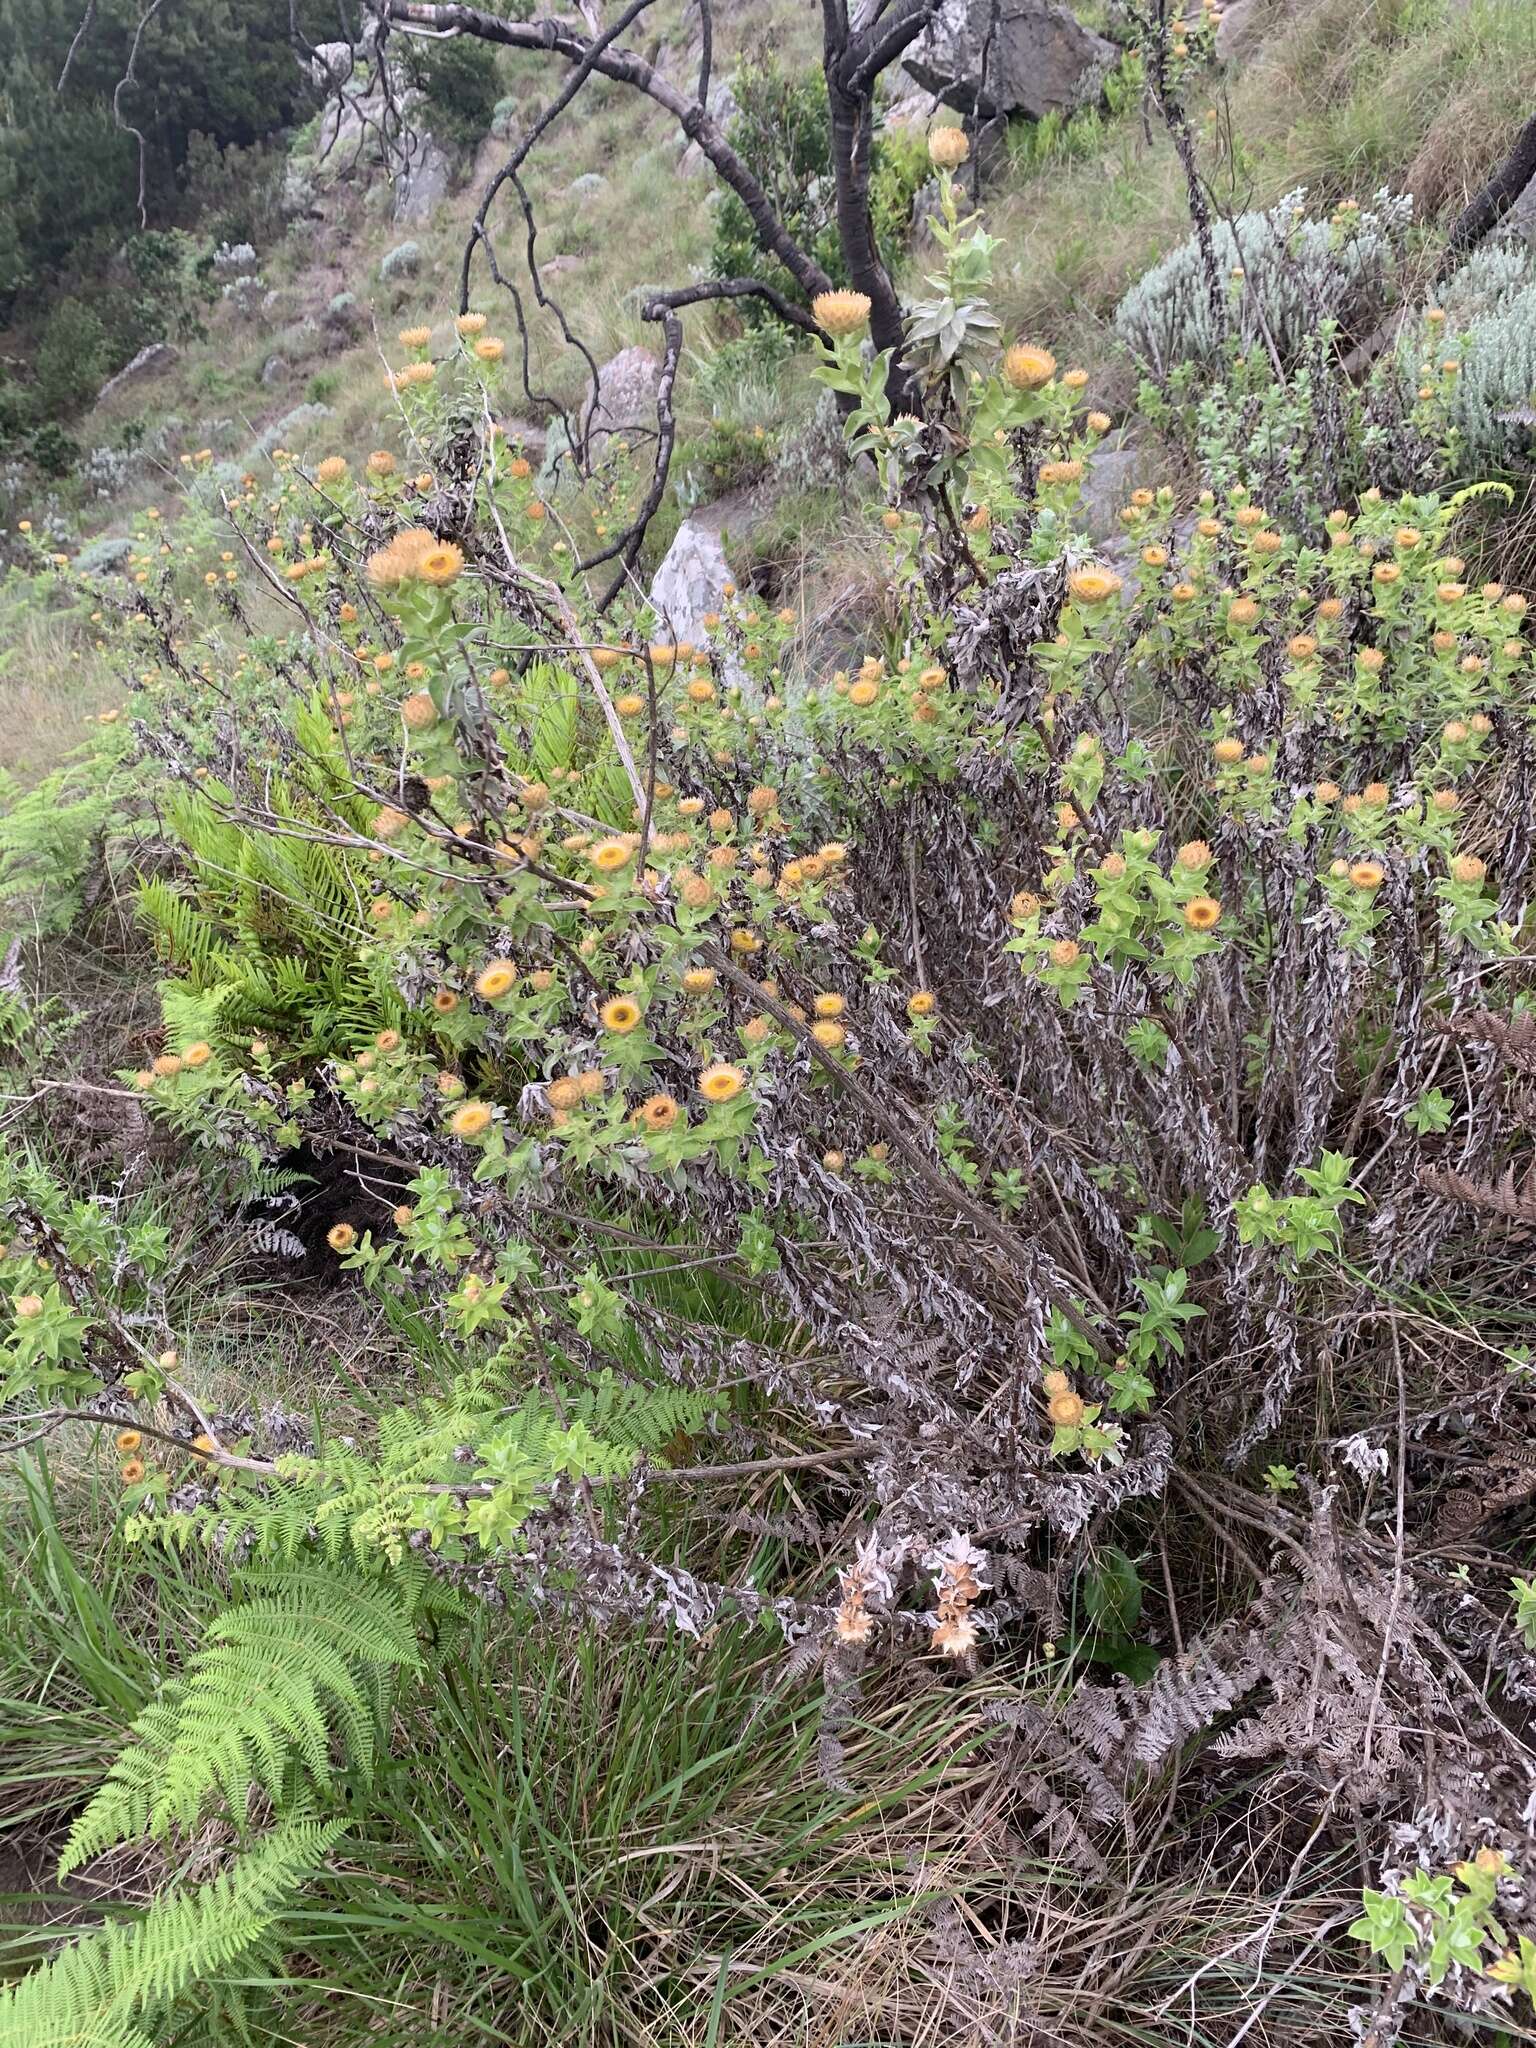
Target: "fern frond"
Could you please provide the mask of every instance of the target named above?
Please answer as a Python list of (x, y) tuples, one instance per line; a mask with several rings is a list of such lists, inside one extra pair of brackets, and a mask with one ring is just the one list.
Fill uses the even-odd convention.
[(214, 1792), (239, 1816), (253, 1784), (282, 1806), (294, 1764), (322, 1789), (331, 1778), (331, 1742), (337, 1736), (350, 1768), (366, 1775), (372, 1768), (386, 1698), (384, 1680), (395, 1668), (420, 1666), (409, 1606), (400, 1589), (312, 1566), (246, 1580), (256, 1590), (220, 1615), (180, 1681), (136, 1719), (133, 1738), (75, 1825), (61, 1859), (61, 1875), (127, 1835), (194, 1828)]
[(165, 1895), (141, 1918), (110, 1923), (75, 1941), (0, 1997), (0, 2048), (141, 2048), (164, 2035), (159, 2022), (182, 1997), (215, 1981), (264, 1941), (307, 1873), (320, 1863), (343, 1831), (343, 1824), (301, 1819), (283, 1825), (217, 1879), (192, 1891)]

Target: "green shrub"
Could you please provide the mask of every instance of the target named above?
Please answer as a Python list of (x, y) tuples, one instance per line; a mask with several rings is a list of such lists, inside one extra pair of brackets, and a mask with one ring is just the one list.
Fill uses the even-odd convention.
[[(799, 246), (811, 254), (836, 284), (848, 283), (836, 227), (826, 82), (820, 70), (791, 73), (770, 57), (741, 65), (731, 81), (738, 109), (729, 126), (729, 140), (765, 190), (776, 214)], [(875, 136), (871, 151), (870, 204), (880, 250), (889, 267), (898, 263), (909, 232), (913, 199), (931, 172), (924, 139), (901, 131), (883, 131)], [(735, 193), (724, 191), (719, 198), (710, 267), (717, 277), (752, 277), (787, 288), (783, 267), (761, 250), (747, 210)], [(775, 317), (763, 302), (747, 299), (739, 303), (740, 317), (753, 326)]]
[(401, 39), (406, 80), (425, 97), (426, 126), (446, 145), (466, 151), (477, 146), (491, 130), (501, 90), (498, 64), (493, 46), (468, 36), (433, 42), (410, 37)]
[(36, 409), (47, 419), (56, 420), (71, 417), (92, 400), (101, 383), (108, 358), (108, 339), (101, 318), (91, 306), (73, 298), (60, 300), (48, 317), (37, 352), (34, 385)]

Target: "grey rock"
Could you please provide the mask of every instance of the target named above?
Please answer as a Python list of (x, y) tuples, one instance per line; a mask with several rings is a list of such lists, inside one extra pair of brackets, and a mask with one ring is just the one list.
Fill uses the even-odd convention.
[(884, 125), (889, 128), (920, 129), (926, 131), (941, 103), (932, 92), (916, 86), (911, 86), (889, 102), (884, 109)]
[(1500, 234), (1523, 240), (1530, 249), (1536, 250), (1536, 177), (1533, 177), (1520, 194), (1504, 217), (1500, 227)]
[(447, 195), (451, 179), (451, 163), (446, 153), (430, 134), (420, 133), (408, 137), (404, 167), (396, 174), (393, 218), (398, 224), (419, 225), (429, 220)]
[(421, 248), (415, 241), (407, 240), (397, 245), (384, 256), (379, 265), (379, 276), (388, 283), (416, 277), (419, 273), (421, 265)]
[(1290, 10), (1288, 0), (1228, 0), (1217, 28), (1214, 47), (1217, 60), (1224, 63), (1236, 62), (1252, 54), (1267, 33), (1288, 17)]
[(265, 387), (273, 387), (285, 380), (289, 373), (290, 366), (287, 359), (279, 353), (273, 353), (264, 361), (260, 374), (260, 382)]
[(331, 93), (348, 84), (351, 80), (357, 64), (357, 53), (349, 42), (335, 41), (315, 45), (310, 62), (311, 78), (320, 92)]
[[(723, 132), (728, 130), (739, 110), (731, 78), (724, 78), (713, 84), (707, 99), (707, 110), (711, 119)], [(679, 170), (683, 176), (693, 176), (704, 169), (707, 161), (697, 142), (690, 141), (684, 149), (679, 160)]]
[[(738, 495), (697, 509), (682, 522), (652, 582), (648, 598), (658, 629), (669, 642), (689, 641), (698, 645), (710, 637), (705, 617), (722, 609), (724, 586), (735, 581), (724, 551), (723, 535), (727, 527), (739, 534), (752, 523), (751, 507)], [(725, 679), (736, 682), (743, 679), (728, 660)]]
[(1149, 462), (1144, 450), (1131, 441), (1099, 447), (1087, 464), (1080, 502), (1082, 521), (1092, 539), (1109, 554), (1124, 544), (1125, 529), (1119, 517), (1140, 477), (1144, 481)]
[(593, 455), (597, 457), (609, 437), (639, 428), (655, 428), (657, 399), (662, 368), (655, 354), (638, 344), (623, 350), (600, 369), (595, 385), (589, 386), (581, 420)]
[(508, 417), (500, 420), (505, 446), (514, 453), (520, 453), (536, 466), (541, 464), (547, 449), (549, 437), (547, 428), (537, 423), (516, 417)]
[(908, 52), (903, 63), (909, 76), (952, 108), (970, 114), (978, 104), (986, 116), (1022, 113), (1037, 119), (1050, 112), (1069, 110), (1098, 99), (1104, 79), (1121, 56), (1117, 46), (1083, 27), (1071, 13), (1047, 0), (1002, 0), (986, 61), (986, 87), (982, 95), (983, 54), (992, 28), (992, 0), (943, 0), (932, 22)]
[(147, 375), (168, 367), (178, 359), (180, 351), (176, 346), (166, 341), (158, 341), (147, 345), (101, 387), (97, 397), (98, 403), (125, 385)]

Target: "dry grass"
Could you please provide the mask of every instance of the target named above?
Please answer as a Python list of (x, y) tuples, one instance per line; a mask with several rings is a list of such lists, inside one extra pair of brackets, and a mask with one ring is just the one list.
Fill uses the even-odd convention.
[(25, 785), (41, 779), (84, 739), (87, 728), (100, 713), (121, 704), (124, 694), (121, 683), (95, 649), (87, 626), (71, 615), (50, 614), (34, 603), (8, 603), (0, 592), (0, 768)]

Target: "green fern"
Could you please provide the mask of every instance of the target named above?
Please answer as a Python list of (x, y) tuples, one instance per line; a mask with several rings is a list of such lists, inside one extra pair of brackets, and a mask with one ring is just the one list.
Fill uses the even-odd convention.
[(248, 1790), (259, 1785), (279, 1808), (290, 1803), (294, 1776), (323, 1791), (332, 1776), (331, 1743), (336, 1735), (351, 1769), (366, 1777), (372, 1769), (393, 1671), (420, 1668), (406, 1582), (370, 1583), (314, 1567), (255, 1578), (253, 1593), (222, 1613), (182, 1677), (168, 1685), (134, 1722), (132, 1739), (74, 1826), (59, 1865), (63, 1877), (117, 1841), (195, 1827), (213, 1794), (220, 1794), (231, 1813), (243, 1817)]
[(342, 1832), (342, 1824), (297, 1819), (280, 1827), (218, 1878), (196, 1890), (165, 1895), (141, 1918), (110, 1923), (75, 1941), (0, 1997), (0, 2048), (144, 2048), (165, 2037), (162, 2021), (189, 1992), (203, 1991), (253, 1951), (271, 1953), (270, 1932), (307, 1873), (321, 1862)]
[(529, 1390), (513, 1408), (500, 1376), (486, 1369), (458, 1380), (446, 1396), (386, 1412), (371, 1447), (331, 1439), (309, 1457), (281, 1457), (274, 1480), (251, 1488), (225, 1482), (217, 1501), (188, 1511), (135, 1517), (126, 1525), (129, 1537), (175, 1547), (246, 1545), (257, 1559), (290, 1561), (319, 1552), (332, 1564), (406, 1561), (413, 1532), (426, 1528), (435, 1544), (468, 1539), (492, 1548), (506, 1545), (562, 1478), (615, 1479), (630, 1469), (638, 1455), (703, 1429), (719, 1397), (684, 1389), (630, 1384), (605, 1371), (583, 1387)]

